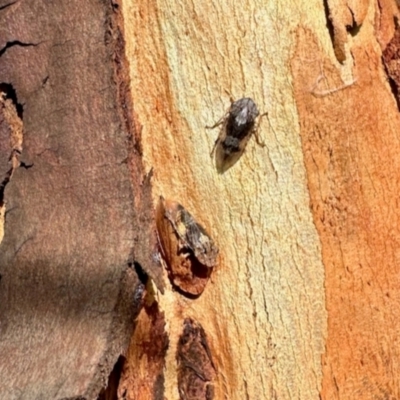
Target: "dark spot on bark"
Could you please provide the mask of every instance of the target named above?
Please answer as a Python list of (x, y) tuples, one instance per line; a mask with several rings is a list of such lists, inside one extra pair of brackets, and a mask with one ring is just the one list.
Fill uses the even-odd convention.
[(332, 21), (330, 16), (330, 12), (328, 2), (328, 0), (323, 0), (323, 4), (325, 13), (326, 21), (326, 26), (328, 30), (330, 38), (331, 38), (332, 46), (334, 46), (334, 29)]
[(352, 17), (352, 24), (346, 26), (346, 29), (349, 34), (354, 37), (355, 36), (359, 33), (360, 29), (361, 29), (362, 23), (358, 24), (356, 20), (355, 15), (351, 7), (348, 7)]
[(0, 92), (4, 93), (5, 94), (3, 96), (7, 99), (11, 99), (16, 109), (18, 116), (22, 121), (23, 117), (23, 106), (18, 101), (16, 92), (14, 88), (11, 84), (5, 83), (0, 83)]
[(109, 376), (108, 381), (106, 388), (103, 388), (100, 393), (97, 400), (118, 400), (118, 387), (125, 359), (126, 358), (121, 355), (118, 359), (114, 366), (114, 367)]
[(397, 27), (393, 37), (382, 54), (382, 59), (388, 79), (390, 86), (392, 92), (397, 104), (398, 109), (400, 110), (400, 97), (399, 93), (400, 83), (400, 28)]
[(212, 383), (215, 377), (216, 372), (205, 332), (200, 324), (189, 318), (184, 320), (184, 327), (183, 332), (179, 339), (177, 352), (178, 374), (178, 389), (181, 400), (212, 400), (214, 397), (214, 389)]
[(13, 47), (17, 46), (24, 47), (34, 47), (38, 45), (40, 43), (24, 43), (17, 40), (14, 41), (8, 42), (7, 42), (5, 46), (1, 49), (0, 50), (0, 57), (8, 50)]
[(142, 267), (139, 263), (135, 261), (133, 264), (134, 269), (137, 274), (140, 281), (145, 285), (147, 284), (148, 280), (148, 276)]

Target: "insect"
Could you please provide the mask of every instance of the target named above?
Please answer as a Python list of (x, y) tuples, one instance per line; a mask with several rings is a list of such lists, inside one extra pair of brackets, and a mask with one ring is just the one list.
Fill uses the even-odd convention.
[[(212, 150), (211, 157), (215, 151), (216, 168), (219, 173), (223, 173), (235, 164), (240, 158), (244, 151), (248, 141), (254, 132), (257, 144), (263, 147), (266, 145), (260, 141), (257, 133), (258, 127), (256, 120), (259, 115), (258, 109), (254, 101), (250, 98), (242, 98), (235, 101), (231, 100), (231, 105), (227, 113), (215, 124), (207, 129), (213, 129), (218, 126), (222, 125), (219, 135)], [(263, 113), (260, 118), (268, 114)]]
[(199, 295), (203, 291), (211, 273), (212, 268), (217, 264), (218, 249), (214, 242), (205, 230), (182, 205), (174, 201), (167, 200), (160, 196), (156, 214), (156, 221), (159, 240), (162, 255), (167, 264), (170, 278), (173, 284), (183, 291), (193, 295)]
[(199, 261), (202, 264), (210, 268), (215, 266), (218, 250), (209, 236), (203, 227), (195, 221), (191, 214), (178, 203), (175, 207), (167, 209), (165, 215), (171, 223), (180, 239), (180, 243), (181, 249), (187, 248), (193, 251), (194, 255)]

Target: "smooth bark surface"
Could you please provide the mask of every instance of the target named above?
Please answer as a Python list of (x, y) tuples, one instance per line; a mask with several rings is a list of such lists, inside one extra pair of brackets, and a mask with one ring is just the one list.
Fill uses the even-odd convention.
[[(161, 195), (182, 204), (206, 230), (220, 249), (219, 263), (201, 296), (194, 299), (186, 297), (169, 285), (165, 295), (157, 296), (161, 308), (165, 313), (170, 343), (166, 358), (165, 383), (165, 398), (179, 399), (179, 389), (176, 353), (186, 318), (191, 318), (203, 326), (217, 371), (214, 384), (214, 399), (264, 399), (317, 399), (322, 383), (322, 364), (327, 322), (325, 307), (324, 272), (319, 238), (313, 222), (300, 136), (297, 110), (293, 95), (293, 83), (290, 74), (290, 60), (295, 48), (294, 30), (307, 11), (300, 15), (296, 5), (248, 1), (237, 3), (209, 1), (181, 3), (161, 1), (123, 2), (123, 12), (127, 41), (126, 48), (131, 70), (132, 95), (138, 123), (141, 127), (144, 159), (147, 170), (153, 169), (153, 201)], [(260, 147), (252, 137), (243, 155), (235, 165), (223, 174), (218, 174), (210, 152), (219, 131), (205, 129), (223, 117), (230, 105), (230, 92), (235, 99), (242, 97), (252, 97), (261, 113), (268, 111), (270, 117), (261, 119), (259, 136), (268, 146)], [(315, 14), (308, 16), (326, 30), (323, 4), (317, 1), (307, 6)], [(325, 31), (325, 41), (329, 44), (329, 33)]]
[[(143, 137), (143, 152), (146, 168), (154, 170), (153, 199), (161, 195), (179, 202), (205, 227), (220, 249), (219, 263), (202, 295), (195, 299), (188, 299), (170, 286), (158, 300), (165, 315), (170, 342), (166, 363), (165, 382), (167, 399), (204, 398), (185, 396), (180, 390), (176, 356), (185, 318), (190, 317), (199, 322), (205, 330), (218, 374), (213, 382), (216, 399), (350, 399), (399, 398), (397, 337), (399, 316), (397, 294), (399, 286), (397, 252), (399, 233), (397, 197), (399, 113), (395, 98), (399, 88), (395, 30), (398, 11), (395, 1), (329, 1), (272, 2), (246, 1), (239, 3), (208, 1), (183, 3), (160, 0), (152, 2), (126, 0), (123, 7), (134, 107)], [(252, 138), (239, 162), (222, 175), (217, 173), (214, 160), (209, 155), (219, 132), (205, 129), (221, 119), (230, 106), (230, 98), (252, 97), (261, 112), (269, 111), (259, 127), (259, 135), (267, 146), (262, 149)], [(383, 64), (381, 57), (389, 42), (391, 46)]]

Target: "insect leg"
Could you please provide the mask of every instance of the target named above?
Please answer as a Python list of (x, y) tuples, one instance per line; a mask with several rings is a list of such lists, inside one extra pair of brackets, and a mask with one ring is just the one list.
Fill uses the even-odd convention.
[[(216, 123), (212, 126), (206, 126), (206, 129), (213, 129), (222, 124), (226, 119), (229, 114), (229, 108), (225, 113), (223, 117)], [(226, 88), (225, 91), (228, 95), (230, 98), (231, 104), (234, 103), (234, 99), (231, 93), (230, 93)]]
[(234, 104), (235, 99), (234, 101), (234, 98), (229, 90), (225, 89), (225, 91), (228, 95), (230, 99), (232, 105), (233, 102)]
[(206, 129), (213, 129), (221, 125), (224, 121), (226, 117), (226, 115), (224, 115), (218, 122), (211, 126), (206, 126)]

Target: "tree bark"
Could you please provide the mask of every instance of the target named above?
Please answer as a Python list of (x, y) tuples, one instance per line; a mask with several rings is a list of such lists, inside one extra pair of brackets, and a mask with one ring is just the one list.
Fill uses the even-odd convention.
[[(397, 336), (400, 312), (397, 293), (400, 285), (397, 249), (400, 238), (398, 214), (399, 128), (399, 11), (394, 0), (363, 1), (221, 2), (211, 0), (184, 3), (175, 0), (106, 2), (57, 2), (56, 6), (38, 0), (0, 5), (0, 19), (8, 26), (0, 47), (0, 82), (3, 93), (0, 124), (0, 169), (4, 238), (0, 246), (0, 379), (0, 398), (46, 398), (131, 399), (382, 399), (399, 397)], [(251, 96), (260, 112), (257, 135), (266, 146), (259, 146), (253, 134), (237, 162), (222, 174), (217, 171), (215, 157), (210, 155), (217, 137), (226, 133), (224, 124), (213, 130), (205, 129), (228, 115), (232, 100)], [(194, 290), (190, 291), (191, 263), (201, 260), (187, 231), (200, 230), (207, 237), (220, 249), (217, 261)], [(162, 220), (159, 244), (168, 243), (168, 250), (157, 244), (155, 207), (161, 195), (176, 208), (156, 214)], [(184, 289), (171, 277), (175, 265), (187, 269)], [(190, 224), (180, 216), (191, 215)], [(190, 214), (182, 214), (177, 202)], [(18, 140), (22, 122), (22, 145)]]
[[(327, 322), (325, 306), (324, 270), (319, 237), (311, 213), (307, 178), (299, 132), (299, 122), (290, 73), (290, 64), (296, 45), (296, 22), (289, 20), (298, 12), (292, 4), (280, 9), (274, 4), (257, 4), (251, 1), (233, 5), (210, 2), (186, 3), (184, 7), (177, 2), (127, 2), (122, 3), (127, 38), (126, 53), (130, 62), (132, 93), (137, 121), (141, 128), (145, 168), (154, 170), (153, 187), (154, 201), (161, 195), (179, 202), (205, 227), (220, 249), (219, 263), (202, 295), (195, 299), (189, 299), (170, 287), (158, 300), (167, 320), (170, 345), (166, 356), (165, 379), (165, 398), (179, 399), (177, 356), (178, 341), (184, 329), (184, 318), (192, 318), (204, 328), (217, 373), (213, 382), (216, 399), (318, 398), (323, 378), (321, 360), (324, 350)], [(267, 146), (263, 148), (251, 139), (241, 159), (224, 174), (218, 174), (210, 152), (219, 130), (208, 131), (205, 127), (218, 121), (230, 106), (230, 94), (236, 99), (247, 96), (254, 99), (261, 113), (268, 112), (268, 118), (261, 119), (259, 133)], [(326, 23), (322, 3), (314, 3), (321, 27)]]
[[(202, 295), (194, 301), (169, 288), (159, 301), (167, 322), (170, 344), (166, 357), (165, 398), (179, 398), (178, 344), (187, 316), (198, 321), (205, 330), (217, 372), (214, 384), (216, 399), (312, 399), (397, 398), (399, 394), (396, 369), (399, 359), (396, 349), (399, 313), (396, 292), (399, 283), (396, 250), (399, 234), (397, 217), (398, 143), (399, 111), (381, 57), (394, 35), (398, 10), (394, 1), (362, 2), (308, 1), (259, 3), (251, 1), (232, 4), (211, 1), (182, 3), (172, 1), (142, 2), (124, 1), (123, 6), (134, 108), (142, 133), (145, 167), (154, 169), (153, 198), (163, 195), (184, 205), (213, 238), (220, 249), (219, 264)], [(209, 155), (219, 131), (207, 131), (205, 127), (219, 120), (230, 106), (230, 94), (236, 99), (246, 96), (253, 97), (261, 112), (268, 112), (268, 118), (261, 121), (259, 133), (268, 146), (261, 148), (251, 139), (241, 160), (221, 176)]]
[(131, 101), (126, 77), (122, 34), (115, 9), (110, 2), (90, 1), (86, 2), (68, 1), (50, 2), (37, 0), (31, 1), (2, 2), (0, 9), (0, 25), (2, 29), (0, 48), (0, 143), (2, 240), (0, 247), (0, 399), (48, 399), (97, 398), (120, 355), (128, 346), (134, 320), (141, 306), (144, 287), (133, 268), (135, 261), (140, 261), (144, 242), (141, 237), (152, 237), (146, 213), (139, 213), (149, 187), (144, 178), (136, 139), (129, 123)]

